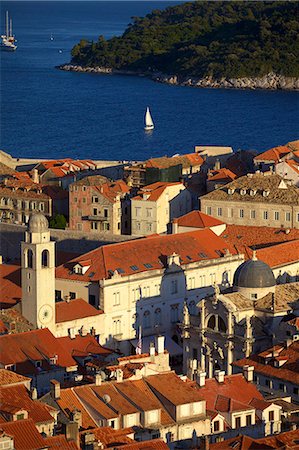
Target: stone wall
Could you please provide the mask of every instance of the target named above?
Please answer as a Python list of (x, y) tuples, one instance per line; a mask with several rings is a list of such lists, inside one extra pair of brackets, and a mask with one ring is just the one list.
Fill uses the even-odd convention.
[[(85, 233), (78, 231), (65, 230), (51, 229), (51, 239), (56, 241), (57, 250), (69, 252), (81, 253), (85, 253), (103, 245), (116, 242), (121, 242), (127, 240), (134, 239), (134, 237), (125, 235), (102, 234), (96, 233)], [(25, 238), (26, 226), (11, 224), (0, 223), (0, 254), (2, 255), (4, 263), (20, 258), (20, 244)]]

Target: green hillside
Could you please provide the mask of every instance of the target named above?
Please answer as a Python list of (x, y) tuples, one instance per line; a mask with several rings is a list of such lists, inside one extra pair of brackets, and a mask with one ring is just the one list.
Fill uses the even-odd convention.
[(155, 10), (143, 18), (135, 17), (122, 36), (107, 40), (100, 35), (97, 42), (80, 41), (72, 50), (72, 62), (86, 66), (100, 66), (116, 69), (146, 72), (155, 72), (202, 77), (208, 75), (215, 78), (226, 77), (261, 76), (271, 72), (288, 76), (299, 77), (298, 32), (298, 3), (293, 1), (285, 2), (247, 2), (235, 1), (217, 2), (198, 1), (186, 3), (163, 10)]

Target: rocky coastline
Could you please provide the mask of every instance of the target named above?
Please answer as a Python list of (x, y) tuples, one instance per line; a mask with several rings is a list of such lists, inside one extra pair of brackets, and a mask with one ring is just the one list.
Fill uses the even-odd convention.
[(101, 67), (88, 67), (72, 64), (65, 64), (57, 67), (60, 70), (87, 73), (110, 74), (135, 75), (142, 76), (146, 76), (157, 82), (175, 85), (203, 88), (223, 88), (227, 89), (274, 90), (299, 90), (299, 78), (291, 77), (287, 77), (273, 73), (270, 73), (261, 77), (227, 78), (223, 78), (216, 80), (211, 77), (197, 78), (187, 77), (183, 77), (176, 75), (168, 75), (159, 73), (127, 71), (123, 70), (116, 70), (111, 68)]

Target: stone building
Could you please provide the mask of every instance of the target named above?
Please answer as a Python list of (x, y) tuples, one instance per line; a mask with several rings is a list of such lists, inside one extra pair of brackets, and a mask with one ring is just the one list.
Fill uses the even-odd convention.
[(52, 214), (52, 199), (47, 195), (42, 192), (42, 186), (38, 184), (34, 183), (30, 180), (26, 181), (12, 180), (5, 179), (0, 186), (0, 221), (6, 223), (27, 224), (31, 214), (35, 212), (42, 212), (45, 216), (50, 217)]
[(138, 330), (141, 325), (143, 336), (152, 336), (160, 332), (178, 340), (178, 331), (177, 324), (181, 317), (184, 299), (187, 299), (190, 310), (194, 310), (198, 299), (212, 292), (214, 283), (227, 285), (231, 283), (234, 272), (244, 260), (243, 255), (238, 254), (231, 245), (224, 244), (223, 240), (207, 228), (196, 231), (171, 235), (155, 236), (114, 244), (106, 245), (71, 260), (56, 269), (56, 292), (62, 299), (67, 295), (81, 298), (103, 311), (104, 324), (100, 338), (100, 344), (112, 343), (128, 354), (132, 345), (130, 341), (138, 337)]
[(69, 206), (70, 210), (69, 219), (69, 227), (71, 230), (90, 231), (101, 233), (126, 234), (130, 232), (130, 210), (129, 203), (126, 198), (129, 192), (129, 188), (125, 182), (121, 180), (110, 182), (104, 177), (98, 175), (84, 178), (72, 184), (69, 189)]
[(252, 225), (253, 222), (255, 226), (283, 228), (299, 228), (299, 188), (288, 182), (278, 175), (271, 172), (248, 174), (235, 180), (232, 182), (200, 198), (201, 211), (207, 214), (217, 218), (229, 224), (242, 225)]
[(241, 264), (235, 272), (233, 285), (234, 289), (230, 289), (221, 294), (216, 286), (214, 295), (201, 300), (197, 305), (198, 309), (195, 315), (189, 313), (186, 304), (184, 308), (183, 335), (184, 343), (184, 364), (185, 370), (192, 373), (198, 369), (206, 371), (210, 378), (215, 370), (224, 370), (228, 374), (232, 373), (232, 362), (248, 356), (253, 352), (260, 352), (274, 343), (287, 338), (287, 328), (282, 325), (292, 310), (294, 315), (299, 315), (299, 283), (293, 283), (276, 285), (273, 273), (269, 266), (256, 258), (254, 254), (252, 259)]
[(189, 192), (181, 182), (167, 183), (169, 182), (157, 182), (142, 188), (138, 195), (131, 199), (131, 211), (132, 235), (147, 235), (155, 233), (166, 233), (171, 220), (187, 213), (192, 209), (191, 200), (191, 196)]

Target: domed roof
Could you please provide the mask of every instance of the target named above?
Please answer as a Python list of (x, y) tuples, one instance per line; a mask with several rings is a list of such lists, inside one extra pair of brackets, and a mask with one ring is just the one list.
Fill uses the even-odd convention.
[(259, 288), (272, 287), (276, 285), (275, 278), (271, 269), (267, 264), (262, 261), (258, 260), (254, 255), (252, 259), (245, 262), (240, 265), (235, 272), (234, 277), (233, 285), (236, 287), (251, 288)]
[(45, 216), (41, 213), (34, 213), (36, 214), (32, 214), (29, 220), (29, 225), (28, 223), (29, 231), (32, 232), (38, 232), (40, 233), (48, 231), (48, 222)]

